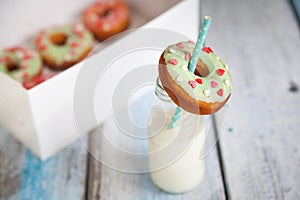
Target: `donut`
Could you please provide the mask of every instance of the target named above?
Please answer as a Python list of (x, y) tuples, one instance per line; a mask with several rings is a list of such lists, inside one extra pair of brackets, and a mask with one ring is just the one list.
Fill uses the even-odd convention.
[(190, 41), (184, 41), (173, 45), (168, 46), (166, 50), (161, 54), (159, 61), (159, 68), (158, 66), (160, 80), (165, 90), (173, 101), (181, 108), (191, 113), (203, 115), (215, 113), (227, 102), (231, 95), (232, 87), (232, 79), (227, 66), (213, 51), (210, 47), (203, 47), (194, 73), (188, 71), (188, 66), (195, 44)]
[(22, 82), (27, 81), (41, 74), (42, 70), (42, 62), (40, 56), (37, 51), (30, 50), (20, 47), (13, 47), (0, 51), (0, 71), (8, 75), (14, 79), (22, 83)]
[(98, 40), (102, 41), (114, 35), (123, 31), (128, 27), (130, 15), (128, 7), (126, 3), (120, 0), (113, 0), (111, 1), (98, 1), (94, 3), (83, 11), (82, 18), (83, 22), (88, 29), (93, 33)]
[(79, 24), (74, 25), (54, 27), (48, 29), (40, 32), (35, 41), (36, 46), (40, 53), (45, 64), (47, 64), (51, 68), (55, 70), (63, 70), (77, 63), (85, 58), (88, 54), (92, 48), (93, 36), (83, 25)]

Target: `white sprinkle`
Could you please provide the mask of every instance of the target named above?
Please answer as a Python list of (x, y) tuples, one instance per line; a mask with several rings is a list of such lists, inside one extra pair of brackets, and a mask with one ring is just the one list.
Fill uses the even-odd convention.
[(204, 26), (203, 30), (207, 30), (206, 26), (205, 28)]
[(188, 65), (183, 65), (182, 68), (184, 71), (188, 71)]
[(169, 51), (171, 53), (176, 53), (176, 50), (172, 48), (170, 48)]
[(224, 64), (225, 67), (228, 71), (228, 65)]
[(205, 39), (205, 36), (203, 36), (202, 39)]
[(110, 24), (106, 23), (103, 25), (103, 30), (107, 32), (111, 30), (111, 28)]
[(220, 57), (216, 57), (217, 60), (220, 60)]
[(21, 51), (17, 51), (16, 54), (16, 56), (20, 59), (22, 59), (24, 55), (25, 54)]
[(210, 95), (210, 90), (205, 89), (203, 92), (203, 94), (206, 96), (204, 97), (209, 97)]
[(80, 32), (84, 30), (84, 26), (83, 28), (82, 24), (76, 24), (75, 29)]
[(64, 61), (68, 62), (72, 60), (72, 56), (69, 54), (68, 54), (64, 56)]
[(95, 14), (90, 16), (90, 20), (94, 22), (98, 20), (98, 16)]
[(179, 83), (184, 81), (183, 77), (180, 75), (178, 75), (176, 79), (176, 82), (180, 82)]
[(228, 80), (224, 80), (224, 84), (229, 87), (230, 85), (230, 81)]

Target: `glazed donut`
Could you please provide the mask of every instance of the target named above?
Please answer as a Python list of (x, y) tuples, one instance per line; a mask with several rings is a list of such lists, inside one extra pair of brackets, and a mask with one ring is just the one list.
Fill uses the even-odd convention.
[(188, 66), (193, 50), (195, 46), (193, 42), (189, 41), (180, 42), (174, 45), (168, 46), (161, 56), (159, 62), (159, 76), (164, 88), (172, 100), (180, 107), (189, 112), (202, 115), (215, 113), (225, 104), (231, 95), (232, 87), (232, 79), (227, 67), (221, 59), (208, 47), (204, 47), (202, 50), (194, 73), (188, 71)]
[(107, 2), (101, 1), (96, 2), (89, 7), (83, 12), (82, 17), (83, 22), (88, 29), (90, 29), (98, 40), (103, 41), (109, 37), (121, 32), (126, 29), (129, 23), (129, 11), (128, 7), (124, 1), (118, 0), (112, 0)]
[(37, 51), (30, 50), (20, 47), (11, 47), (13, 48), (6, 49), (2, 51), (0, 51), (0, 71), (8, 75), (14, 79), (22, 83), (23, 82), (31, 79), (41, 74), (42, 70), (42, 62), (40, 56)]
[(71, 26), (67, 26), (53, 27), (45, 31), (41, 31), (35, 40), (36, 46), (40, 53), (44, 62), (50, 67), (55, 70), (63, 70), (77, 63), (85, 58), (88, 54), (92, 48), (92, 44), (93, 40), (92, 34), (80, 24), (76, 24)]

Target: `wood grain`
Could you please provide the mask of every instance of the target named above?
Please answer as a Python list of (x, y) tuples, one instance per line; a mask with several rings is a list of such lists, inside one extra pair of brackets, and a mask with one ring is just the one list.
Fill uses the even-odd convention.
[[(98, 158), (101, 153), (101, 138), (99, 134), (99, 129), (105, 132), (105, 125), (99, 128), (89, 135), (89, 146), (94, 155), (90, 155), (89, 162), (88, 193), (88, 199), (94, 200), (95, 199), (103, 199), (107, 200), (111, 199), (115, 200), (132, 199), (143, 199), (156, 200), (161, 199), (170, 200), (185, 199), (189, 200), (210, 199), (214, 200), (217, 199), (225, 199), (223, 184), (217, 151), (217, 149), (213, 147), (216, 141), (212, 127), (210, 123), (210, 129), (209, 136), (207, 140), (207, 151), (209, 151), (208, 156), (205, 158), (206, 162), (206, 167), (205, 176), (201, 184), (191, 192), (185, 194), (177, 195), (170, 194), (162, 191), (152, 184), (149, 174), (131, 174), (118, 171), (113, 169), (105, 164), (101, 164), (101, 162), (94, 157)], [(151, 1), (140, 1), (128, 0), (132, 7), (139, 11), (138, 7), (145, 9), (140, 13), (141, 17), (140, 25), (160, 13), (162, 8), (167, 5), (171, 5), (169, 0), (160, 2), (160, 4), (155, 4)], [(159, 6), (159, 9), (148, 9), (154, 6)], [(121, 159), (123, 158), (113, 157), (110, 159)], [(173, 1), (174, 4), (179, 1)], [(111, 129), (106, 131), (111, 132)]]
[(11, 135), (2, 129), (0, 129), (0, 199), (16, 199), (18, 192), (18, 188), (20, 187), (20, 183), (22, 178), (23, 165), (24, 161), (24, 155), (26, 150), (24, 146), (20, 145)]
[(300, 71), (300, 43), (298, 27), (287, 1), (275, 0), (254, 1), (242, 0), (238, 1), (232, 0), (225, 1), (215, 0), (202, 0), (202, 10), (204, 14), (212, 16), (213, 20), (207, 39), (207, 45), (211, 46), (219, 56), (227, 62), (233, 78), (233, 91), (224, 127), (218, 122), (219, 133), (223, 135), (221, 141), (221, 147), (228, 191), (231, 199), (300, 199), (300, 139), (299, 135), (300, 117), (300, 96), (299, 89), (300, 81), (299, 77)]
[(3, 130), (0, 130), (0, 199), (84, 199), (85, 197), (86, 164), (87, 153), (79, 141), (73, 144), (53, 158), (51, 158), (44, 162), (41, 161), (22, 145), (15, 140), (12, 136)]

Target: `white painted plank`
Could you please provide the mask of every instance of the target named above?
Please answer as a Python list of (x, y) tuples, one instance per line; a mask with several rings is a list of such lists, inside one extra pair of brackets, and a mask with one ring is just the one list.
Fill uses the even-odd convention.
[(228, 65), (233, 77), (233, 93), (230, 103), (230, 107), (226, 117), (225, 125), (219, 128), (220, 133), (224, 133), (221, 142), (222, 153), (230, 196), (234, 199), (300, 199), (300, 139), (299, 135), (300, 125), (300, 94), (298, 90), (300, 83), (299, 75), (300, 71), (300, 43), (298, 27), (287, 1), (275, 0), (256, 0), (252, 1), (244, 0), (237, 1), (233, 0), (224, 1), (216, 0), (202, 0), (202, 10), (204, 14), (212, 16), (213, 20), (208, 36), (207, 45), (211, 46)]

